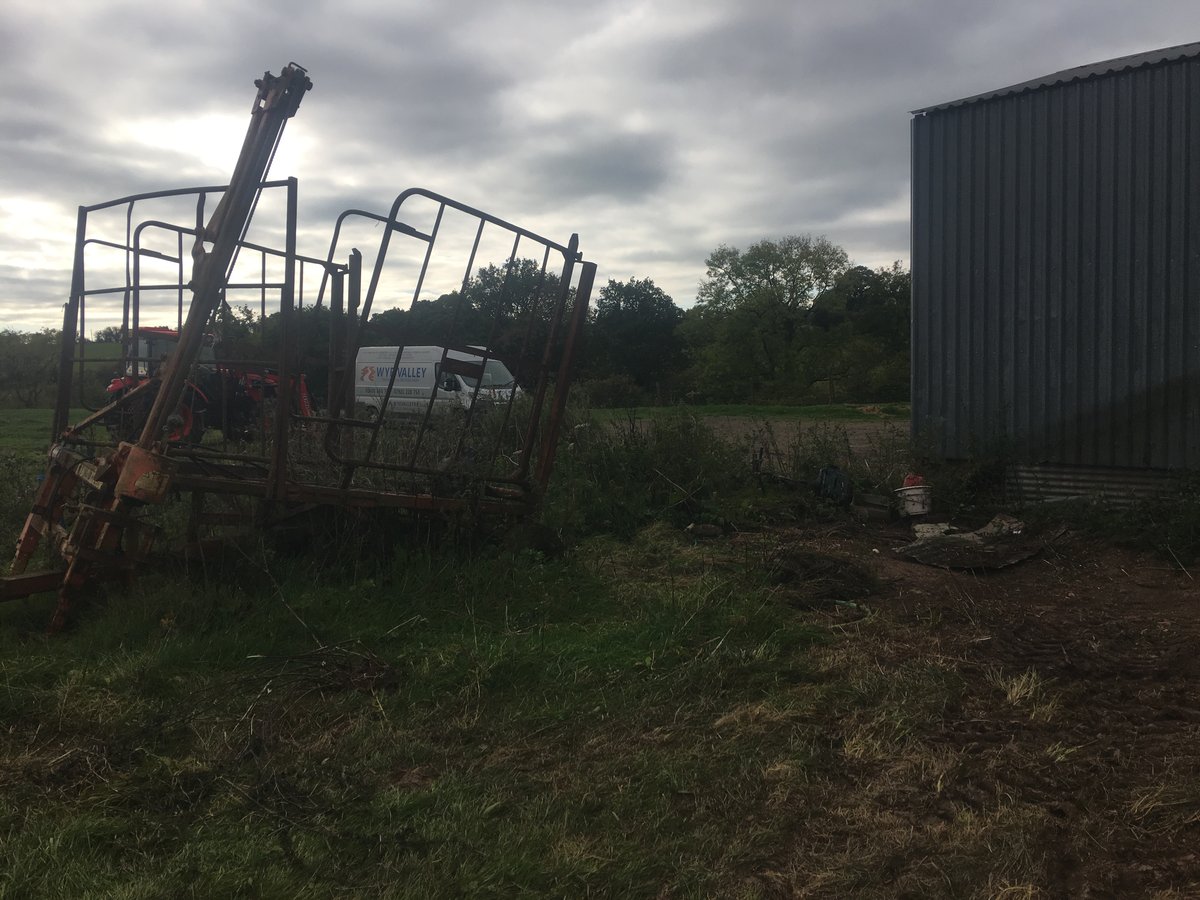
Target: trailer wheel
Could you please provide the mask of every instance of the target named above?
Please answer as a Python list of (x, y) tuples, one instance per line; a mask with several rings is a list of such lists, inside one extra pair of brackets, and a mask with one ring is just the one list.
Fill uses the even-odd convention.
[(205, 415), (204, 410), (193, 410), (191, 426), (188, 432), (183, 439), (186, 443), (199, 446), (203, 439), (206, 430)]

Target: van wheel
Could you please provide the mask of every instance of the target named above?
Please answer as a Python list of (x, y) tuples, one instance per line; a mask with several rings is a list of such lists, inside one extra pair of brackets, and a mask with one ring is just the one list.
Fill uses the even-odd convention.
[(372, 420), (376, 418), (377, 414), (377, 407), (363, 403), (355, 403), (353, 410), (353, 418), (357, 420)]

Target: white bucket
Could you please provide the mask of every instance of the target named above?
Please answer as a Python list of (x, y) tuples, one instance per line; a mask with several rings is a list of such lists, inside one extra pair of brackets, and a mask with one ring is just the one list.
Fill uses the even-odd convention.
[(931, 489), (929, 484), (898, 488), (894, 491), (902, 505), (902, 513), (907, 516), (914, 516), (927, 514), (931, 508)]

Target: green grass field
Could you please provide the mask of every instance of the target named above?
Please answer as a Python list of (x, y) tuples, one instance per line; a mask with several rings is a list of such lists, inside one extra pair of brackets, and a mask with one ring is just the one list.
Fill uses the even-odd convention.
[[(18, 453), (44, 453), (49, 449), (52, 418), (52, 410), (36, 408), (34, 409), (0, 409), (0, 451), (10, 451)], [(75, 410), (72, 415), (82, 418), (87, 412), (80, 410)]]

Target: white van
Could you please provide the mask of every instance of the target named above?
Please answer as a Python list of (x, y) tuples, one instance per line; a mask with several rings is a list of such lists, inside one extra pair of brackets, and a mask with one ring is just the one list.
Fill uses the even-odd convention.
[(441, 346), (405, 346), (397, 362), (398, 346), (386, 347), (362, 347), (357, 355), (354, 400), (374, 413), (380, 409), (394, 368), (395, 378), (387, 406), (387, 413), (422, 416), (429, 405), (430, 396), (434, 396), (434, 410), (468, 409), (475, 400), (489, 403), (508, 402), (515, 391), (519, 394), (513, 375), (501, 361), (454, 350), (446, 351)]

